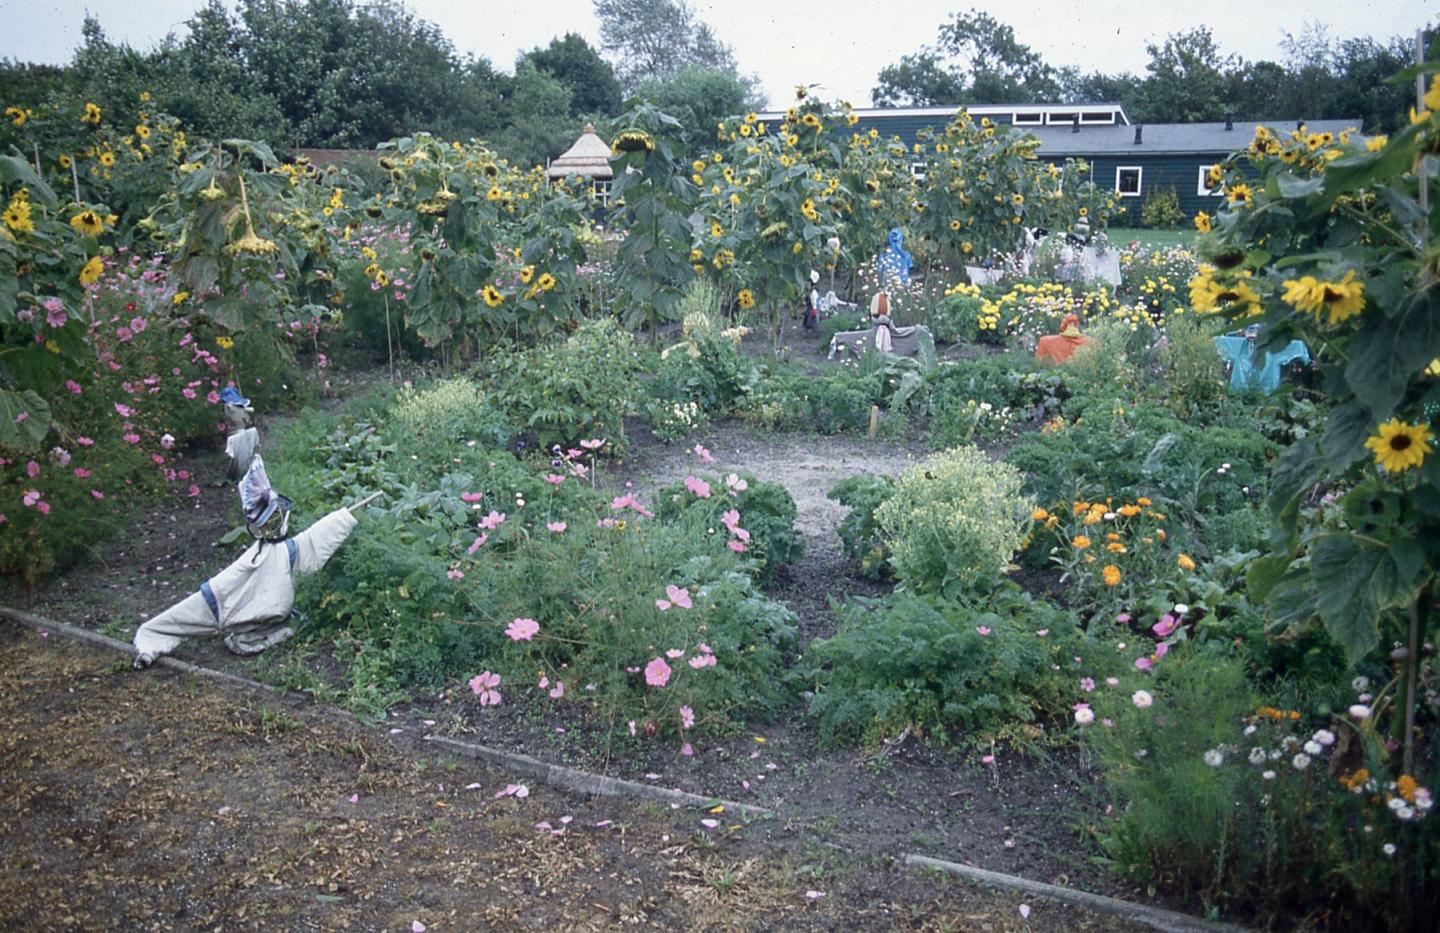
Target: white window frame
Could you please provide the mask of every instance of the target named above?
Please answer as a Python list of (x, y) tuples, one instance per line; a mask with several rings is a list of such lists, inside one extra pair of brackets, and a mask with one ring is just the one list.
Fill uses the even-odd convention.
[(926, 178), (926, 162), (910, 162), (910, 168), (914, 181), (924, 182)]
[(1115, 123), (1115, 115), (1113, 111), (1085, 111), (1081, 113), (1081, 125), (1110, 125)]
[(1199, 166), (1197, 178), (1197, 195), (1202, 196), (1214, 196), (1218, 197), (1224, 194), (1223, 187), (1211, 188), (1207, 187), (1207, 180), (1209, 171), (1213, 166), (1213, 164), (1203, 164)]
[(1045, 121), (1045, 114), (1041, 112), (1027, 113), (1015, 112), (1012, 118), (1013, 125), (1020, 126), (1033, 126), (1044, 125)]
[[(1077, 111), (1070, 112), (1051, 112), (1046, 114), (1046, 123), (1049, 125), (1073, 125), (1079, 112)], [(1083, 117), (1081, 121), (1083, 124)]]
[(611, 190), (613, 186), (613, 179), (592, 178), (592, 193), (599, 204), (603, 207), (608, 206), (610, 199)]
[[(1140, 197), (1143, 189), (1143, 166), (1116, 166), (1115, 191), (1119, 197)], [(1128, 192), (1122, 189), (1121, 184), (1122, 173), (1131, 171), (1135, 173), (1136, 180), (1134, 192)]]

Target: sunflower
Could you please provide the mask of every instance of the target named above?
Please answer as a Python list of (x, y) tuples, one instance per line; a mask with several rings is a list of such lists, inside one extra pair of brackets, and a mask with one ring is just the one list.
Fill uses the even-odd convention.
[(655, 149), (655, 142), (649, 134), (637, 129), (627, 129), (618, 134), (611, 145), (612, 151), (616, 153), (629, 152), (652, 151)]
[(34, 231), (34, 225), (31, 219), (31, 207), (28, 200), (17, 195), (8, 205), (3, 215), (5, 224), (9, 229), (19, 233), (29, 233)]
[(818, 220), (818, 214), (813, 199), (807, 198), (801, 205), (800, 210), (803, 216), (808, 220), (813, 222)]
[(107, 150), (100, 153), (99, 158), (100, 163), (105, 167), (109, 168), (114, 166), (116, 160), (113, 152)]
[(69, 223), (79, 234), (87, 236), (95, 236), (103, 232), (105, 222), (92, 210), (85, 210), (72, 217)]
[(279, 248), (274, 241), (258, 236), (253, 229), (247, 229), (245, 234), (225, 247), (226, 251), (234, 255), (248, 254), (258, 256), (276, 253)]
[(949, 229), (953, 232), (957, 232), (961, 230), (962, 224), (959, 219), (952, 219), (949, 223)]
[(716, 221), (712, 221), (710, 228), (711, 237), (717, 238), (721, 237), (724, 233), (723, 227)]
[(1197, 213), (1194, 219), (1194, 225), (1197, 231), (1201, 233), (1210, 233), (1213, 228), (1211, 216), (1202, 211)]
[(817, 115), (812, 112), (806, 112), (801, 119), (801, 123), (807, 127), (813, 130), (819, 129), (821, 122)]
[(1238, 184), (1226, 191), (1229, 202), (1233, 205), (1243, 205), (1247, 206), (1251, 204), (1253, 200), (1253, 191), (1247, 184)]
[(739, 290), (737, 297), (737, 302), (741, 310), (748, 310), (754, 307), (756, 302), (753, 292), (748, 288)]
[(138, 124), (135, 128), (135, 135), (142, 139), (148, 139), (151, 134), (151, 130), (149, 126), (144, 124)]
[(488, 201), (499, 201), (503, 196), (501, 189), (497, 186), (491, 186), (487, 192), (486, 197)]
[(67, 154), (61, 154), (57, 159), (57, 163), (62, 170), (69, 170), (73, 164), (73, 160), (71, 156)]
[(1314, 314), (1318, 320), (1322, 311), (1328, 311), (1328, 324), (1333, 326), (1361, 312), (1365, 303), (1363, 282), (1355, 280), (1355, 272), (1351, 269), (1340, 281), (1321, 281), (1312, 276), (1305, 276), (1297, 280), (1287, 280), (1282, 283), (1285, 288), (1283, 300), (1302, 312)]
[(542, 292), (548, 291), (554, 288), (557, 281), (553, 275), (547, 272), (541, 274), (536, 283), (536, 287)]
[(1426, 424), (1412, 424), (1393, 418), (1379, 426), (1377, 435), (1370, 437), (1364, 444), (1374, 452), (1376, 463), (1387, 472), (1397, 473), (1412, 467), (1419, 467), (1428, 453), (1433, 452), (1429, 442), (1434, 438)]
[(100, 258), (98, 256), (90, 258), (80, 272), (78, 277), (81, 284), (87, 286), (95, 283), (103, 273), (104, 269), (103, 263)]
[(848, 126), (853, 126), (857, 124), (860, 119), (858, 115), (852, 112), (846, 115), (845, 119)]
[(524, 284), (529, 284), (534, 276), (536, 268), (532, 265), (526, 265), (521, 268), (519, 272), (519, 279)]
[(97, 104), (87, 102), (84, 107), (84, 112), (80, 119), (80, 122), (94, 126), (98, 126), (101, 120), (101, 111)]
[(504, 295), (492, 285), (487, 284), (482, 290), (481, 295), (487, 306), (494, 308), (499, 306), (504, 300)]

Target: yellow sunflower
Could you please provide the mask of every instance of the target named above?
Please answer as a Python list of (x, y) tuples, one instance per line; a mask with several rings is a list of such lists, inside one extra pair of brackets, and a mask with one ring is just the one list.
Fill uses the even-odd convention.
[(1205, 212), (1202, 211), (1197, 213), (1194, 219), (1194, 225), (1197, 231), (1203, 233), (1208, 233), (1212, 231), (1212, 218)]
[(81, 284), (87, 286), (95, 283), (103, 273), (104, 267), (100, 258), (97, 256), (90, 258), (80, 272), (78, 277)]
[(1396, 473), (1412, 467), (1419, 467), (1428, 453), (1432, 452), (1430, 441), (1434, 438), (1426, 424), (1410, 424), (1395, 417), (1379, 426), (1377, 435), (1370, 437), (1365, 443), (1374, 453), (1376, 463), (1387, 472)]
[(537, 281), (537, 287), (542, 292), (548, 291), (554, 288), (556, 284), (556, 280), (554, 276), (547, 272), (542, 274)]
[(482, 297), (488, 307), (493, 308), (498, 307), (504, 300), (504, 295), (492, 285), (486, 285), (482, 291)]
[(534, 276), (536, 268), (532, 265), (526, 265), (521, 268), (519, 272), (520, 281), (524, 284), (529, 284)]
[(748, 310), (754, 307), (756, 302), (753, 292), (749, 288), (738, 291), (737, 300), (739, 307), (743, 310)]
[(99, 160), (102, 165), (108, 168), (114, 166), (116, 160), (113, 152), (107, 150), (100, 153)]
[(1333, 326), (1362, 312), (1365, 302), (1363, 281), (1355, 281), (1355, 272), (1351, 269), (1340, 281), (1321, 281), (1312, 276), (1305, 276), (1297, 280), (1287, 280), (1282, 283), (1285, 289), (1281, 299), (1301, 312), (1313, 314), (1319, 319), (1322, 312), (1328, 312), (1328, 324)]
[(74, 229), (82, 235), (89, 236), (94, 236), (103, 232), (104, 226), (103, 220), (92, 210), (85, 210), (72, 217), (69, 222)]

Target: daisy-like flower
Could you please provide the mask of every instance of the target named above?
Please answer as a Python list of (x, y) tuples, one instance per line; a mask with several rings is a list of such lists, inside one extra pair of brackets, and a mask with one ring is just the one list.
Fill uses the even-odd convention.
[(1138, 708), (1148, 708), (1152, 706), (1154, 701), (1152, 694), (1144, 690), (1138, 690), (1133, 693), (1131, 698), (1132, 704)]
[(1116, 586), (1121, 582), (1122, 576), (1121, 571), (1114, 565), (1107, 564), (1102, 569), (1102, 579), (1106, 586)]
[(1366, 440), (1365, 444), (1374, 454), (1376, 463), (1387, 472), (1396, 473), (1422, 464), (1426, 455), (1433, 451), (1430, 443), (1433, 437), (1427, 424), (1409, 424), (1396, 417), (1379, 426), (1377, 434)]
[(515, 618), (506, 628), (505, 633), (512, 641), (531, 641), (538, 632), (540, 627), (536, 620), (528, 618)]

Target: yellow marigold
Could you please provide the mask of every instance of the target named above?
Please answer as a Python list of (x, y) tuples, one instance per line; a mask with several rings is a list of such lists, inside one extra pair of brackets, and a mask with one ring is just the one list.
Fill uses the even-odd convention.
[(1102, 569), (1102, 578), (1106, 586), (1115, 587), (1122, 581), (1122, 574), (1118, 567), (1112, 564), (1107, 564)]
[(1148, 507), (1152, 505), (1152, 501), (1147, 497), (1139, 497), (1136, 501), (1137, 505), (1144, 507)]
[(1402, 774), (1397, 780), (1397, 791), (1402, 798), (1408, 802), (1414, 802), (1418, 785), (1414, 777), (1408, 774)]
[(171, 297), (172, 305), (178, 306), (183, 303), (190, 297), (190, 293), (187, 291), (178, 291)]
[(1196, 568), (1196, 564), (1194, 560), (1182, 552), (1177, 558), (1177, 564), (1179, 568), (1187, 572), (1193, 572)]
[(1119, 554), (1128, 552), (1126, 546), (1122, 543), (1118, 541), (1113, 541), (1106, 545), (1109, 552)]
[(80, 272), (78, 277), (81, 284), (87, 286), (93, 284), (100, 278), (103, 273), (104, 269), (103, 263), (99, 257), (95, 256), (90, 258)]
[(1433, 438), (1428, 425), (1406, 423), (1397, 418), (1391, 420), (1379, 426), (1377, 435), (1371, 437), (1364, 443), (1374, 454), (1376, 463), (1385, 471), (1395, 473), (1413, 467), (1419, 467), (1428, 453), (1432, 452), (1430, 442)]
[(1031, 514), (1031, 519), (1034, 521), (1044, 521), (1050, 517), (1049, 512), (1043, 508), (1035, 508)]
[(1128, 517), (1132, 517), (1140, 513), (1141, 509), (1138, 505), (1125, 504), (1118, 510), (1121, 515)]
[(1349, 790), (1353, 791), (1362, 786), (1369, 780), (1370, 774), (1366, 768), (1362, 768), (1347, 776), (1342, 776), (1338, 778), (1339, 782)]
[(1080, 550), (1088, 549), (1092, 544), (1091, 539), (1084, 534), (1075, 536), (1072, 540), (1072, 546)]

